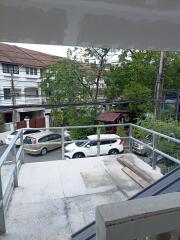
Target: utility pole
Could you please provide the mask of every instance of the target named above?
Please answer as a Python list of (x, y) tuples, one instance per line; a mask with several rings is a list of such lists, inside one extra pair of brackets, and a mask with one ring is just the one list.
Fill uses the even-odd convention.
[(11, 69), (11, 91), (12, 105), (13, 107), (12, 118), (14, 129), (15, 131), (16, 127), (16, 111), (15, 107), (16, 103), (16, 99), (15, 97), (16, 95), (14, 85), (14, 79), (13, 66)]
[(16, 93), (14, 85), (14, 74), (17, 74), (15, 73), (19, 74), (19, 70), (24, 66), (22, 64), (21, 67), (20, 65), (16, 71), (15, 71), (12, 65), (10, 70), (11, 76), (11, 95), (12, 101), (13, 111), (12, 118), (14, 129), (15, 131), (16, 127), (16, 123), (17, 117), (15, 106), (16, 106)]
[(155, 100), (154, 107), (154, 118), (155, 120), (159, 120), (161, 116), (161, 106), (163, 99), (163, 92), (164, 78), (163, 74), (165, 59), (166, 59), (165, 54), (165, 52), (161, 51), (160, 58), (160, 62), (159, 69), (156, 82), (155, 89), (155, 93), (154, 102)]
[(178, 90), (177, 92), (177, 96), (175, 97), (177, 97), (176, 102), (176, 104), (175, 117), (176, 122), (178, 120), (178, 116), (180, 104), (180, 93)]

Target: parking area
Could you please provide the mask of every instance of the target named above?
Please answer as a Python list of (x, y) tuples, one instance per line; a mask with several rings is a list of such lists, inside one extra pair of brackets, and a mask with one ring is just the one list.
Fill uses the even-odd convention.
[[(37, 155), (35, 155), (35, 156), (24, 153), (24, 161), (25, 163), (38, 162), (51, 161), (58, 160), (62, 159), (62, 155), (61, 148), (58, 148), (58, 149), (48, 152), (45, 156)], [(140, 159), (147, 163), (151, 162), (149, 157), (137, 155)], [(0, 155), (1, 157), (3, 153), (7, 147), (7, 145), (2, 145), (4, 146), (0, 146)], [(127, 152), (126, 149), (125, 152)], [(17, 149), (18, 151), (18, 148)]]
[[(47, 153), (47, 155), (43, 156), (39, 155), (35, 155), (35, 156), (24, 153), (24, 162), (26, 163), (30, 163), (36, 161), (36, 162), (40, 162), (49, 161), (58, 160), (62, 158), (61, 149), (62, 148), (59, 148), (57, 149)], [(4, 146), (0, 146), (0, 155), (1, 157), (3, 153), (7, 147), (7, 145), (2, 145)], [(18, 151), (18, 148), (17, 149)]]

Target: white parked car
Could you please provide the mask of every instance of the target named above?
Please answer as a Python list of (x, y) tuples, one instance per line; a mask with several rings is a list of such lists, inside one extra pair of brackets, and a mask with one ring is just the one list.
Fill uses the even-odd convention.
[[(79, 158), (92, 156), (96, 156), (97, 154), (97, 135), (89, 135), (85, 140), (67, 145), (65, 148), (65, 158)], [(113, 155), (117, 154), (122, 153), (124, 149), (123, 146), (124, 141), (120, 139), (121, 138), (117, 135), (113, 134), (101, 134), (100, 137), (100, 155), (109, 155), (107, 154)]]
[[(15, 136), (20, 130), (17, 130), (13, 132), (6, 136), (5, 141), (6, 144), (10, 144), (12, 140)], [(23, 139), (26, 139), (24, 138), (30, 134), (35, 133), (42, 132), (42, 130), (36, 130), (26, 129), (28, 130), (23, 130)], [(20, 146), (20, 139), (21, 138), (17, 139), (16, 144), (18, 146)]]

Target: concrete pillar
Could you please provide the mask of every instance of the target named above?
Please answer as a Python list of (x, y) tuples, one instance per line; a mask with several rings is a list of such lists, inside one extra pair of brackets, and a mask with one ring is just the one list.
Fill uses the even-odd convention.
[(11, 122), (9, 126), (10, 126), (10, 131), (13, 131), (11, 132), (15, 131), (14, 126), (13, 122), (12, 124)]
[(16, 121), (19, 122), (20, 120), (20, 112), (17, 112), (16, 110)]
[(26, 121), (26, 128), (30, 128), (30, 119), (25, 119), (27, 118), (23, 119)]
[(49, 115), (45, 115), (45, 127), (48, 128), (50, 127), (50, 119)]

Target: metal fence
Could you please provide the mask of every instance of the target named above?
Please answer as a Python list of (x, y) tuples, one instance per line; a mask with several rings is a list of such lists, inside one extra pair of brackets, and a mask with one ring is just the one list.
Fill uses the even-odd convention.
[[(126, 128), (127, 135), (120, 138), (126, 141), (127, 152), (133, 152), (133, 143), (135, 142), (140, 144), (148, 149), (152, 152), (151, 156), (152, 160), (151, 164), (153, 169), (157, 168), (156, 167), (157, 161), (157, 156), (160, 155), (169, 160), (177, 164), (180, 164), (180, 160), (179, 157), (175, 157), (168, 154), (158, 149), (158, 138), (162, 138), (169, 142), (173, 142), (175, 144), (180, 144), (180, 140), (160, 133), (149, 129), (144, 128), (140, 126), (132, 124), (111, 124), (107, 125), (100, 125), (78, 126), (72, 126), (64, 127), (50, 128), (46, 129), (42, 128), (30, 129), (33, 130), (47, 130), (53, 132), (59, 132), (61, 135), (61, 147), (62, 157), (58, 159), (65, 159), (65, 148), (66, 144), (73, 142), (78, 142), (83, 140), (73, 140), (70, 142), (65, 140), (65, 131), (69, 130), (70, 132), (74, 129), (80, 129), (78, 130), (93, 128), (95, 133), (97, 134), (97, 156), (101, 156), (101, 142), (100, 144), (102, 130), (106, 127)], [(4, 233), (6, 231), (5, 222), (5, 214), (7, 210), (9, 202), (11, 198), (14, 187), (18, 187), (18, 175), (20, 168), (23, 163), (25, 159), (24, 154), (24, 144), (23, 133), (24, 129), (21, 129), (15, 136), (0, 158), (0, 233)], [(134, 132), (137, 129), (146, 133), (152, 135), (152, 142), (149, 144), (145, 143), (141, 140), (136, 138)], [(16, 144), (17, 140), (20, 141), (20, 145), (19, 149), (16, 148)], [(4, 172), (8, 172), (7, 178), (4, 176)], [(42, 143), (37, 144), (41, 145)]]

